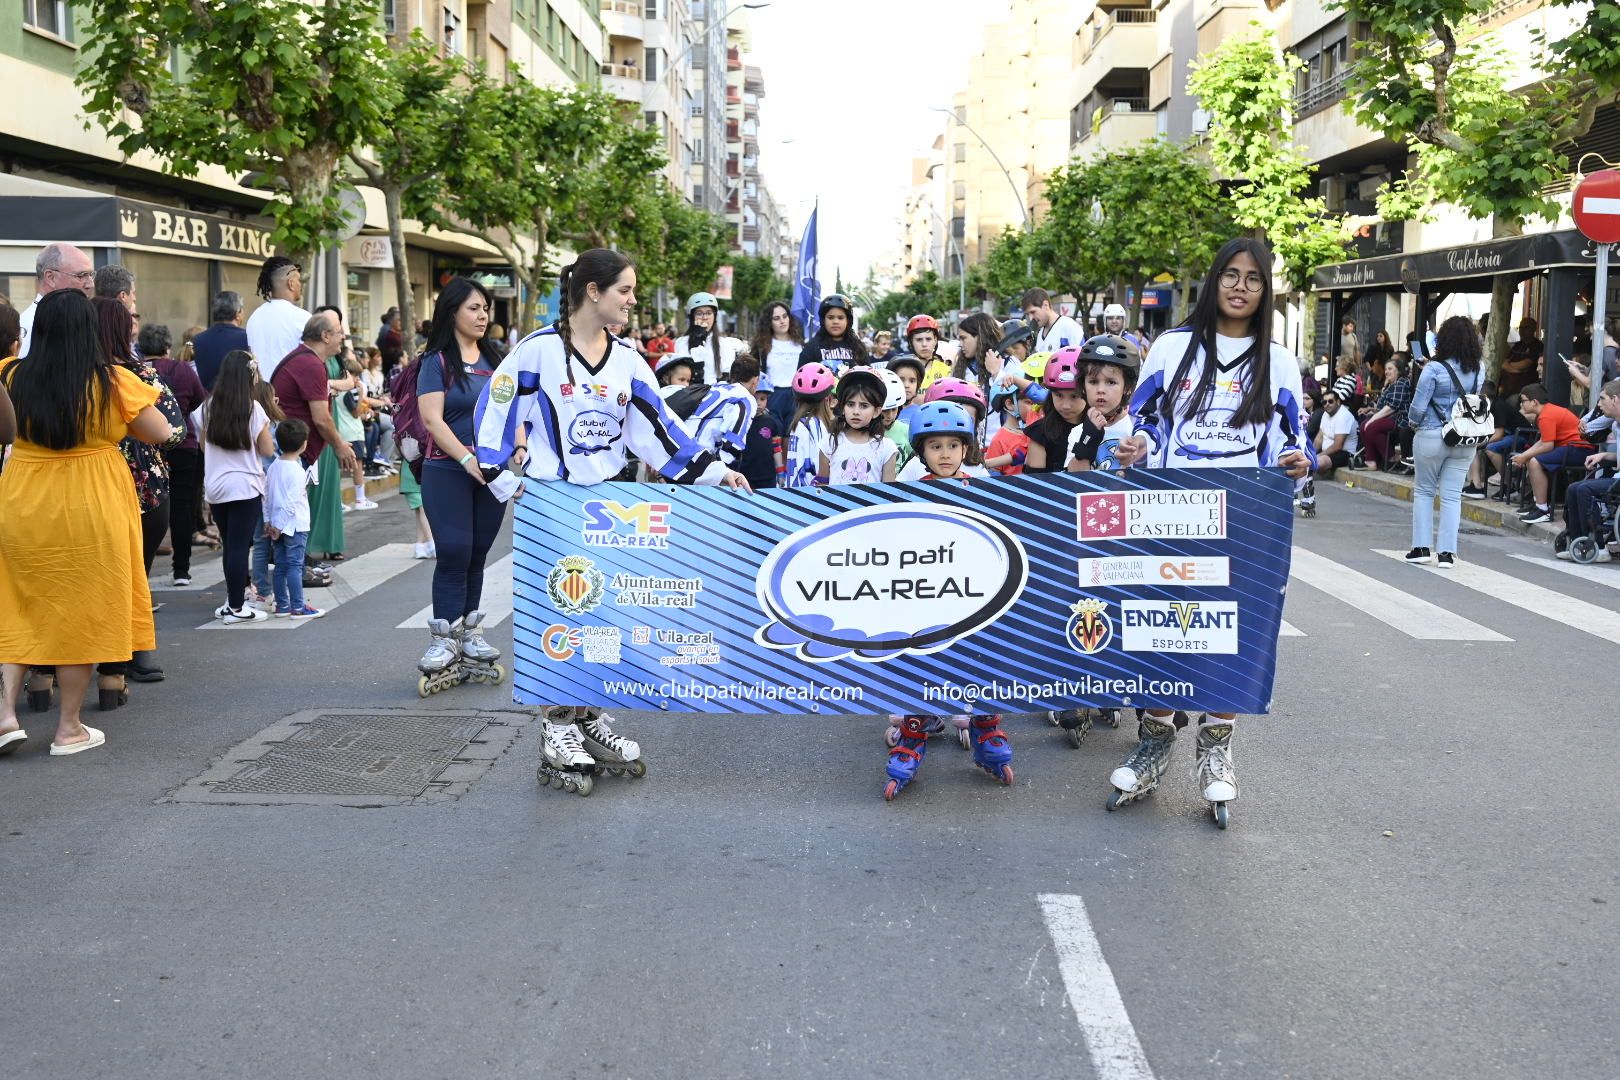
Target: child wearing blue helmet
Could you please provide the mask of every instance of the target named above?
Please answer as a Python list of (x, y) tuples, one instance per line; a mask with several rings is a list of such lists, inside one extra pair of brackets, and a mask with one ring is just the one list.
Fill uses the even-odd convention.
[[(911, 442), (925, 472), (921, 479), (967, 483), (970, 475), (984, 475), (980, 465), (976, 423), (963, 406), (954, 402), (936, 401), (920, 406), (911, 423)], [(884, 799), (891, 800), (914, 779), (925, 756), (928, 737), (945, 732), (945, 717), (929, 715), (892, 716), (886, 742), (890, 745)], [(1006, 785), (1013, 784), (1012, 748), (995, 715), (953, 717), (962, 747), (973, 750), (973, 763)]]

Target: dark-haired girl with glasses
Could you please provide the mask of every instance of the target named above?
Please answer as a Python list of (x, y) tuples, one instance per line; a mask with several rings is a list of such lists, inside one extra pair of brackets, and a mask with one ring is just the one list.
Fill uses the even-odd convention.
[[(1298, 482), (1309, 474), (1315, 457), (1303, 435), (1301, 380), (1298, 361), (1271, 338), (1272, 303), (1271, 254), (1257, 239), (1241, 238), (1226, 243), (1214, 260), (1195, 308), (1183, 326), (1162, 335), (1149, 351), (1129, 410), (1136, 419), (1134, 434), (1115, 449), (1115, 462), (1156, 468), (1279, 467)], [(1110, 778), (1115, 789), (1106, 805), (1111, 810), (1153, 791), (1165, 771), (1177, 732), (1174, 712), (1151, 708), (1142, 715), (1140, 744)], [(1233, 715), (1197, 713), (1197, 778), (1221, 828), (1227, 825), (1227, 804), (1239, 796), (1232, 758)]]

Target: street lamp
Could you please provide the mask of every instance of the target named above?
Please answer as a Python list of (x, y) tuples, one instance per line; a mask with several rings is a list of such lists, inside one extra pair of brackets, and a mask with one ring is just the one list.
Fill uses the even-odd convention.
[[(672, 69), (678, 68), (680, 64), (693, 50), (700, 43), (716, 28), (725, 26), (724, 21), (716, 21), (709, 25), (700, 33), (672, 60), (670, 65)], [(744, 3), (731, 10), (758, 10), (767, 8), (771, 6), (771, 0), (762, 0), (762, 2)]]
[[(699, 43), (705, 42), (708, 36), (717, 29), (725, 27), (725, 18), (715, 19), (711, 18), (701, 32), (670, 61), (669, 70), (678, 71), (681, 65)], [(704, 159), (702, 163), (703, 183), (705, 202), (710, 198), (710, 193), (713, 189), (710, 165), (714, 152), (706, 138)], [(758, 0), (758, 2), (745, 3), (738, 6), (738, 10), (758, 10), (770, 7), (770, 0)], [(714, 130), (723, 130), (723, 123), (717, 127), (711, 128), (706, 108), (705, 113), (705, 122), (706, 136)], [(709, 72), (706, 68), (705, 75), (705, 95), (711, 93), (707, 84)]]
[[(930, 110), (950, 116), (954, 122), (966, 129), (984, 148), (990, 155), (1007, 180), (1015, 195), (1015, 199), (1023, 219), (1024, 230), (1033, 236), (1034, 224), (1025, 203), (1023, 194), (1007, 168), (991, 146), (981, 135), (953, 110), (940, 107), (930, 107)], [(1032, 273), (1032, 256), (1026, 256), (1026, 273)]]

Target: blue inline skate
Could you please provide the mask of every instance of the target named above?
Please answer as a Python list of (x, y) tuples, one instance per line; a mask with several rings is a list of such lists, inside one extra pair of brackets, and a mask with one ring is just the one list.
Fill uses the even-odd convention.
[(1013, 752), (1009, 739), (1001, 729), (999, 715), (973, 716), (970, 727), (974, 763), (1006, 786), (1014, 783), (1014, 773), (1012, 768)]
[(890, 749), (887, 766), (888, 780), (884, 788), (884, 799), (890, 801), (915, 779), (925, 755), (930, 724), (938, 718), (921, 716), (905, 716), (900, 720), (898, 737)]

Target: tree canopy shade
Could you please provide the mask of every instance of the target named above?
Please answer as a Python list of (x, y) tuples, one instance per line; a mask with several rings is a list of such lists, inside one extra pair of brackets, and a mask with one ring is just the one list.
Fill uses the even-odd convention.
[(153, 152), (178, 176), (194, 176), (207, 164), (250, 176), (270, 196), (276, 243), (306, 263), (323, 239), (336, 233), (344, 221), (335, 189), (346, 154), (376, 137), (391, 103), (381, 70), (386, 47), (375, 5), (337, 0), (254, 0), (253, 4), (202, 0), (78, 0), (85, 14), (79, 84), (85, 93), (87, 122), (104, 124), (124, 153)]
[[(1570, 29), (1563, 37), (1527, 37), (1531, 54), (1514, 58), (1540, 75), (1527, 86), (1517, 87), (1499, 35), (1480, 26), (1493, 7), (1492, 0), (1334, 0), (1330, 5), (1369, 31), (1356, 45), (1351, 80), (1351, 106), (1356, 119), (1390, 138), (1413, 144), (1414, 157), (1406, 176), (1380, 196), (1380, 212), (1391, 220), (1424, 217), (1436, 201), (1454, 204), (1476, 219), (1492, 218), (1496, 236), (1518, 235), (1531, 219), (1556, 220), (1561, 209), (1546, 190), (1570, 172), (1569, 143), (1589, 131), (1597, 109), (1620, 92), (1620, 2), (1551, 0), (1549, 6), (1571, 10)], [(1504, 355), (1513, 293), (1512, 279), (1503, 275), (1493, 289), (1488, 352), (1493, 373)]]
[(1218, 175), (1228, 180), (1231, 215), (1241, 228), (1263, 234), (1281, 262), (1283, 275), (1296, 290), (1306, 286), (1317, 267), (1341, 258), (1351, 239), (1343, 217), (1329, 213), (1323, 198), (1307, 194), (1316, 169), (1293, 142), (1291, 109), (1295, 73), (1303, 64), (1297, 57), (1281, 54), (1274, 34), (1255, 23), (1253, 34), (1231, 38), (1194, 65), (1187, 85), (1211, 117), (1207, 145)]

